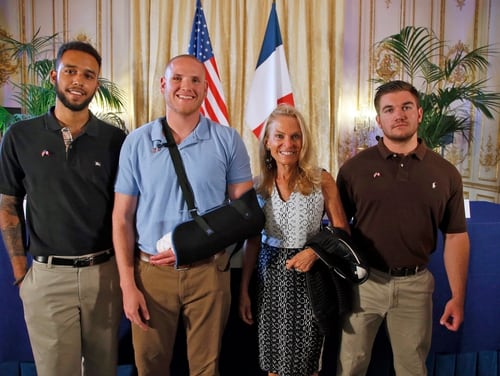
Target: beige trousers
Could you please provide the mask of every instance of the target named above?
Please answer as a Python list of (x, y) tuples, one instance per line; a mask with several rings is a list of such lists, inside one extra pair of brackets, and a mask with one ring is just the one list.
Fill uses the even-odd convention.
[(173, 350), (179, 318), (183, 319), (186, 332), (187, 348), (190, 375), (219, 376), (218, 366), (222, 335), (229, 315), (231, 297), (230, 288), (230, 271), (222, 271), (229, 256), (224, 255), (208, 263), (185, 270), (177, 270), (171, 266), (155, 266), (141, 260), (137, 260), (136, 269), (136, 279), (138, 287), (144, 293), (150, 316), (149, 329), (144, 331), (132, 323), (132, 333), (136, 364), (139, 376), (169, 376)]
[(122, 316), (122, 303), (119, 279), (115, 258), (98, 265), (79, 268), (43, 264), (34, 261), (21, 285), (20, 293), (23, 303), (25, 318), (38, 376), (79, 376), (83, 375), (94, 376), (105, 376), (116, 375), (117, 369), (119, 324)]
[(390, 277), (386, 274), (372, 269), (369, 279), (364, 283), (355, 287), (353, 313), (345, 318), (343, 325), (337, 376), (358, 376), (366, 374), (370, 361), (373, 343), (380, 326), (385, 317), (388, 335), (394, 356), (394, 368), (397, 376), (427, 375), (426, 360), (430, 348), (432, 329), (432, 294), (434, 290), (434, 279), (431, 273), (426, 269), (413, 276), (403, 277)]

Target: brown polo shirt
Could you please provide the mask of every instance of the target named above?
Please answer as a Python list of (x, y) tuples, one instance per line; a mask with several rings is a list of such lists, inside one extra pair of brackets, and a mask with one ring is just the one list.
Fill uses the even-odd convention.
[(463, 190), (461, 175), (453, 165), (438, 154), (429, 149), (419, 139), (419, 145), (415, 151), (406, 156), (393, 153), (385, 147), (381, 138), (378, 144), (361, 152), (344, 163), (339, 171), (337, 182), (343, 204), (348, 218), (352, 220), (352, 237), (365, 253), (371, 265), (377, 268), (412, 266), (428, 264), (430, 254), (435, 249), (439, 230), (445, 233), (460, 233), (466, 231)]

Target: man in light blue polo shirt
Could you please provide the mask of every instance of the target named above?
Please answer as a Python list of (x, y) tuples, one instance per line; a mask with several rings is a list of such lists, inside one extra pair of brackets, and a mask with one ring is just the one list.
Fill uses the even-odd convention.
[[(115, 205), (113, 213), (113, 237), (126, 316), (131, 322), (136, 365), (140, 375), (168, 375), (179, 317), (181, 314), (185, 324), (190, 374), (218, 376), (218, 362), (222, 335), (228, 317), (230, 305), (230, 277), (228, 271), (223, 270), (229, 256), (223, 253), (184, 268), (175, 269), (175, 255), (170, 247), (157, 248), (158, 241), (171, 232), (177, 224), (191, 219), (179, 184), (162, 129), (162, 119), (157, 119), (131, 132), (123, 144), (115, 190)], [(161, 90), (166, 102), (166, 122), (171, 130), (181, 155), (190, 184), (193, 190), (198, 210), (202, 213), (223, 203), (227, 198), (236, 199), (253, 187), (248, 154), (241, 138), (235, 129), (220, 125), (200, 115), (200, 109), (207, 92), (204, 65), (193, 56), (181, 55), (171, 59), (161, 80)]]

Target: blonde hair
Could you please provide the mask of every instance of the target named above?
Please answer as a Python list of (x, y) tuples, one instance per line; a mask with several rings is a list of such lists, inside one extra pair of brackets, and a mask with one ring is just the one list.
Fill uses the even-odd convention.
[(266, 163), (266, 158), (271, 157), (266, 147), (269, 136), (269, 129), (271, 124), (276, 121), (279, 116), (284, 116), (291, 117), (296, 119), (302, 134), (302, 146), (296, 171), (290, 180), (290, 188), (296, 190), (305, 195), (312, 193), (314, 189), (321, 187), (321, 169), (318, 167), (315, 153), (311, 146), (311, 138), (309, 130), (305, 125), (305, 121), (301, 113), (293, 106), (286, 104), (279, 104), (268, 117), (264, 124), (261, 138), (259, 144), (259, 160), (260, 172), (257, 186), (257, 190), (262, 196), (266, 198), (270, 196), (273, 188), (277, 172), (276, 162), (272, 159), (271, 163)]

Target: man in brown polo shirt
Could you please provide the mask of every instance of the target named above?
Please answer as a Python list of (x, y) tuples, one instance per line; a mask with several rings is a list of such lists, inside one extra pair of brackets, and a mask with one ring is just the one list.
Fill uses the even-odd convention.
[(426, 267), (430, 256), (436, 246), (438, 230), (444, 235), (444, 260), (452, 295), (445, 307), (440, 323), (455, 332), (462, 323), (469, 253), (469, 241), (466, 226), (461, 175), (453, 165), (427, 147), (423, 141), (417, 138), (417, 130), (423, 115), (417, 89), (404, 81), (394, 81), (381, 85), (377, 90), (374, 101), (377, 114), (376, 120), (383, 133), (377, 145), (362, 151), (344, 164), (339, 171), (337, 182), (347, 216), (351, 221), (352, 236), (365, 252), (371, 267), (371, 274), (368, 282), (354, 287), (354, 310), (344, 321), (339, 361), (338, 375), (365, 375), (370, 361), (371, 349), (379, 327), (385, 318), (394, 356), (394, 368), (397, 375), (426, 375), (426, 358), (431, 344), (432, 320), (432, 295), (434, 288), (434, 278)]

